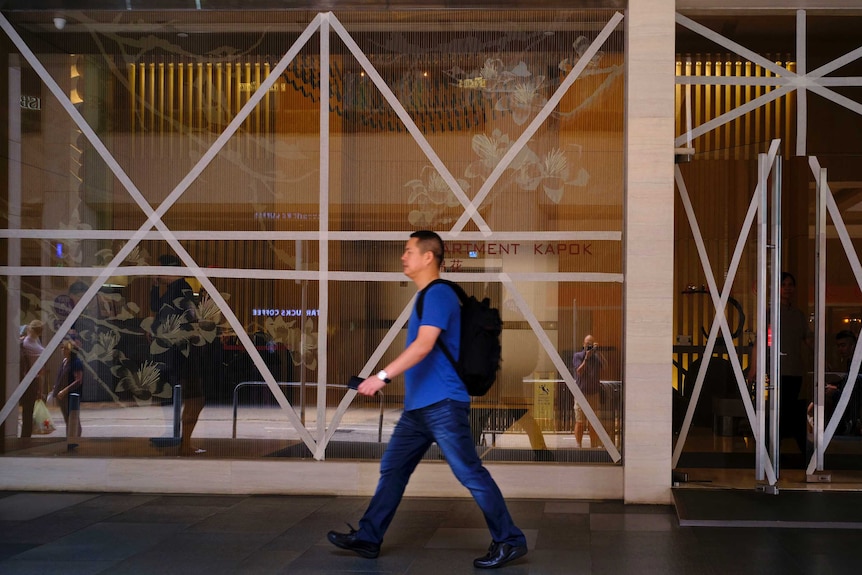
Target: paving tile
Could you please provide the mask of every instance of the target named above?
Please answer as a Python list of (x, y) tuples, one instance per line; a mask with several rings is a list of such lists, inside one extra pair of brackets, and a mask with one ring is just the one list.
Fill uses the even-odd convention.
[(194, 524), (193, 530), (208, 532), (250, 532), (279, 534), (292, 527), (314, 513), (320, 506), (314, 503), (292, 502), (283, 497), (277, 506), (264, 500), (255, 498), (243, 501), (227, 509), (219, 509)]
[(591, 544), (590, 519), (588, 515), (557, 515), (545, 519), (538, 531), (535, 547), (538, 550), (547, 550), (562, 549), (566, 550), (583, 549), (588, 549)]
[[(326, 539), (326, 534), (331, 530), (339, 532), (349, 532), (349, 527), (347, 523), (330, 515), (321, 515), (315, 514), (309, 516), (277, 535), (273, 542), (277, 544), (288, 543), (290, 548), (301, 548), (296, 546), (301, 542), (301, 547), (308, 547)], [(350, 525), (358, 525), (355, 521)]]
[(290, 572), (290, 566), (301, 553), (293, 550), (267, 549), (268, 550), (257, 549), (243, 560), (237, 563), (234, 567), (236, 575), (274, 575)]
[(167, 524), (144, 524), (98, 523), (45, 544), (18, 555), (14, 558), (27, 560), (38, 559), (49, 561), (74, 561), (83, 558), (116, 561), (124, 559), (162, 544), (168, 545), (172, 537), (182, 526)]
[(147, 553), (160, 555), (164, 560), (169, 561), (179, 558), (184, 560), (197, 557), (208, 560), (213, 559), (236, 563), (242, 562), (272, 540), (270, 536), (263, 536), (258, 533), (206, 533), (183, 531), (173, 535), (170, 540), (139, 555)]
[(233, 507), (249, 498), (242, 496), (223, 496), (201, 495), (164, 495), (155, 497), (145, 505), (176, 506), (190, 507), (194, 506), (228, 508)]
[(387, 547), (383, 548), (379, 557), (374, 559), (363, 558), (352, 552), (335, 547), (323, 538), (318, 545), (312, 546), (290, 563), (290, 573), (346, 573), (381, 573), (394, 574), (405, 573), (416, 557), (416, 549), (394, 547)]
[(98, 497), (98, 494), (48, 493), (19, 493), (0, 499), (0, 520), (9, 521), (22, 521), (37, 518), (54, 512)]
[(9, 542), (4, 539), (0, 538), (0, 562), (6, 559), (22, 553), (38, 546), (38, 544), (32, 543), (15, 543)]
[(487, 528), (440, 528), (434, 534), (425, 547), (431, 549), (473, 549), (478, 552), (486, 549), (490, 543), (490, 537)]
[(668, 531), (675, 528), (676, 520), (673, 516), (669, 515), (637, 514), (621, 514), (599, 513), (590, 516), (590, 528), (594, 531), (604, 530), (617, 531)]
[(106, 573), (110, 573), (116, 562), (112, 561), (87, 560), (69, 561), (55, 561), (36, 559), (32, 560), (13, 560), (0, 562), (0, 573), (7, 575), (42, 575), (51, 574), (74, 575), (92, 575)]
[[(491, 538), (487, 527), (481, 529), (465, 528), (439, 528), (426, 546), (426, 548), (461, 549), (474, 549), (478, 551), (480, 556), (487, 549), (491, 542)], [(537, 535), (537, 530), (529, 529), (522, 530), (527, 540), (528, 549), (535, 547)]]
[[(821, 571), (808, 571), (799, 563), (798, 559), (782, 553), (778, 553), (772, 548), (761, 549), (753, 552), (740, 552), (731, 548), (726, 548), (721, 550), (702, 554), (702, 560), (718, 573), (755, 573), (759, 575), (808, 575)], [(843, 573), (853, 573), (858, 572), (858, 567), (855, 571)], [(842, 571), (831, 572), (839, 575)]]
[(76, 505), (67, 507), (56, 512), (51, 515), (54, 520), (66, 517), (88, 518), (94, 520), (104, 520), (118, 514), (159, 499), (160, 495), (150, 494), (114, 493), (110, 494), (102, 494), (97, 497), (86, 500)]
[(859, 573), (860, 569), (859, 549), (849, 548), (842, 554), (819, 553), (798, 555), (793, 558), (797, 566), (801, 573), (811, 574), (816, 573), (841, 574), (852, 574)]
[(0, 541), (7, 543), (13, 543), (39, 545), (46, 544), (90, 526), (98, 523), (99, 519), (90, 517), (82, 517), (73, 513), (58, 517), (51, 515), (41, 517), (28, 521), (18, 521), (12, 522), (0, 521)]
[[(136, 494), (90, 494), (81, 501), (61, 493), (15, 493), (0, 493), (0, 507), (27, 519), (0, 520), (0, 571), (3, 575), (36, 573), (125, 575), (172, 574), (325, 575), (329, 574), (442, 575), (476, 574), (471, 562), (486, 550), (490, 539), (480, 511), (472, 499), (406, 498), (402, 503), (386, 537), (380, 558), (369, 560), (333, 546), (325, 538), (329, 529), (346, 530), (345, 521), (356, 525), (370, 499), (363, 497), (254, 495), (231, 496)], [(506, 566), (505, 575), (540, 574), (639, 575), (756, 573), (782, 575), (859, 572), (858, 529), (726, 527), (680, 527), (672, 508), (665, 506), (626, 506), (622, 502), (512, 500), (508, 505), (528, 539), (529, 555)]]
[(140, 575), (144, 574), (173, 575), (230, 575), (236, 572), (237, 560), (226, 560), (222, 558), (194, 556), (172, 556), (166, 559), (157, 550), (139, 554), (111, 566), (109, 575)]
[(178, 523), (188, 525), (193, 525), (220, 512), (223, 508), (195, 505), (190, 506), (186, 505), (149, 503), (123, 512), (112, 517), (111, 522), (140, 523)]
[(544, 508), (543, 510), (545, 514), (588, 514), (590, 511), (590, 505), (588, 502), (578, 501), (550, 501), (546, 502), (542, 502)]
[[(592, 560), (588, 549), (567, 549), (541, 549), (531, 550), (521, 563), (531, 574), (556, 575), (587, 574), (592, 572)], [(510, 567), (506, 566), (507, 575)]]
[[(404, 573), (411, 575), (475, 575), (477, 571), (472, 564), (473, 560), (483, 554), (485, 548), (472, 550), (464, 549), (426, 549), (416, 555)], [(506, 568), (506, 575), (518, 575), (525, 574), (529, 571), (523, 570), (525, 564), (519, 561), (509, 564)]]

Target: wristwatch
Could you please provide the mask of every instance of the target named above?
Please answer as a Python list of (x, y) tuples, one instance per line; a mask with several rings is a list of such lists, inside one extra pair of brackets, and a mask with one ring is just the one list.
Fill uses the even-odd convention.
[(376, 377), (382, 381), (387, 384), (391, 382), (391, 380), (388, 376), (388, 373), (384, 370), (380, 370), (376, 375)]

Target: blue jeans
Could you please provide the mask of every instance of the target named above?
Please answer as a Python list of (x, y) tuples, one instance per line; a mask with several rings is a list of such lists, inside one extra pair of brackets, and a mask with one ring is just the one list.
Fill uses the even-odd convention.
[(381, 474), (375, 494), (359, 524), (358, 539), (380, 544), (401, 500), (410, 476), (431, 444), (436, 442), (456, 477), (471, 493), (482, 511), (494, 542), (525, 546), (525, 535), (514, 524), (499, 488), (479, 458), (471, 434), (469, 420), (470, 403), (445, 400), (420, 409), (405, 411), (401, 416), (381, 461)]

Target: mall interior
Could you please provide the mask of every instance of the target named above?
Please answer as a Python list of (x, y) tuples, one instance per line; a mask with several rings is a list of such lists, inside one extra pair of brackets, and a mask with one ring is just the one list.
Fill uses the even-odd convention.
[[(416, 286), (402, 273), (400, 256), (411, 232), (430, 228), (447, 242), (442, 275), (501, 310), (503, 361), (492, 391), (472, 401), (471, 428), (477, 451), (507, 497), (671, 506), (678, 491), (743, 490), (765, 494), (862, 490), (862, 402), (860, 396), (862, 273), (857, 250), (862, 240), (862, 82), (861, 9), (847, 0), (787, 3), (638, 0), (447, 2), (289, 2), (281, 0), (84, 0), (4, 0), (0, 2), (0, 107), (7, 136), (0, 138), (3, 228), (0, 232), (4, 383), (0, 411), (0, 490), (41, 491), (77, 492), (368, 497), (375, 488), (381, 454), (403, 409), (404, 382), (396, 377), (378, 397), (364, 398), (346, 386), (351, 376), (372, 376), (403, 349)], [(434, 445), (406, 490), (412, 497), (451, 498), (465, 495)], [(573, 362), (590, 335), (601, 363), (599, 392), (583, 392)]]

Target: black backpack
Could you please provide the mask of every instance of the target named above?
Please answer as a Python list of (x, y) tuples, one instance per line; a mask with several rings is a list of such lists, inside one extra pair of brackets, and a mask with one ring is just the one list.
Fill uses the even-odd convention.
[(471, 396), (483, 396), (489, 391), (495, 381), (501, 362), (501, 342), (502, 323), (499, 310), (490, 306), (489, 297), (479, 301), (474, 296), (470, 296), (456, 283), (442, 279), (436, 279), (420, 292), (417, 301), (417, 315), (421, 321), (425, 293), (431, 286), (442, 283), (451, 287), (458, 296), (461, 304), (460, 358), (456, 361), (439, 336), (436, 343), (452, 364)]

